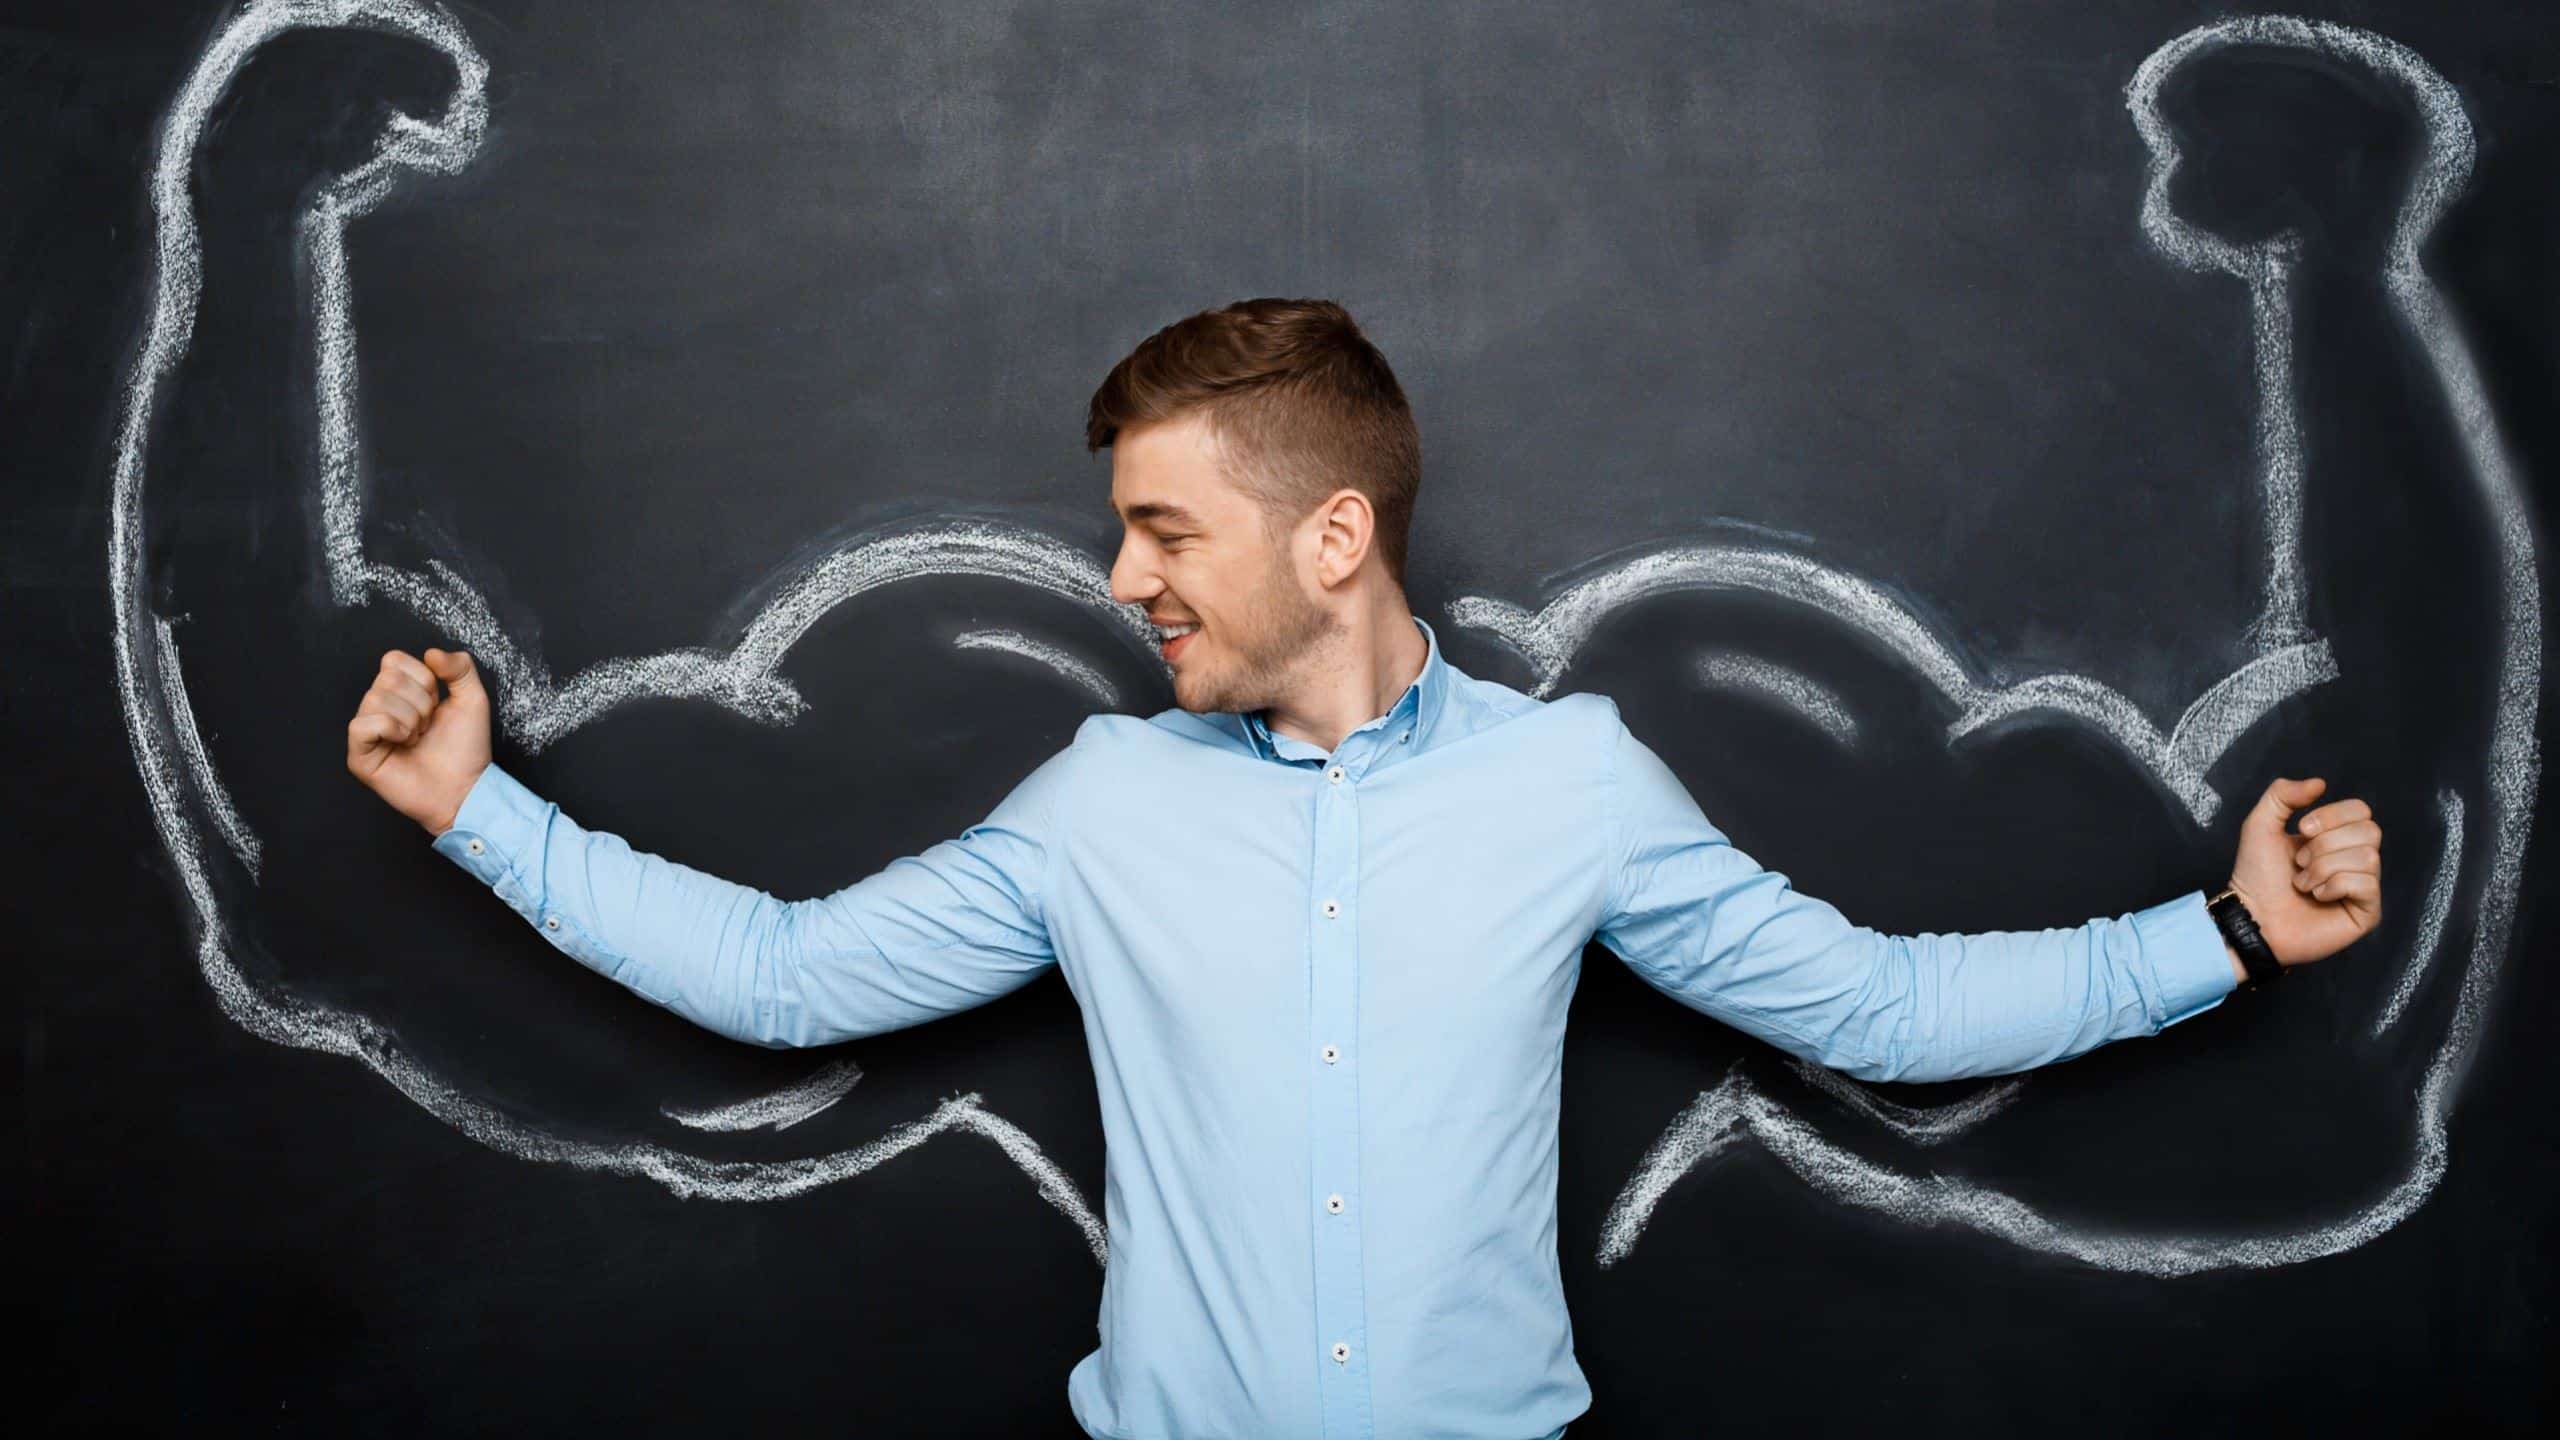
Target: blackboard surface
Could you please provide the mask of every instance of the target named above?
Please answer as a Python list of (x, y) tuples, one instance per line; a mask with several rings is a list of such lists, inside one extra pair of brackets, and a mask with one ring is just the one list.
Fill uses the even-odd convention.
[(592, 828), (788, 897), (824, 893), (969, 824), (1095, 711), (1166, 708), (1162, 671), (1096, 587), (1118, 537), (1082, 407), (1111, 361), (1170, 319), (1252, 294), (1340, 298), (1397, 366), (1425, 436), (1411, 597), (1460, 667), (1533, 693), (1606, 692), (1742, 847), (1868, 925), (1909, 932), (2069, 925), (2220, 880), (2240, 813), (2278, 773), (2367, 797), (2390, 833), (2383, 929), (2270, 994), (2022, 1078), (1872, 1087), (1805, 1070), (1587, 955), (1567, 1050), (1560, 1244), (1592, 1406), (1574, 1437), (1785, 1427), (2027, 1433), (2548, 1423), (2556, 1172), (2544, 614), (2560, 467), (2560, 26), (2540, 4), (1606, 6), (377, 4), (17, 5), (0, 29), (0, 452), (8, 474), (6, 699), (23, 1312), (37, 1336), (17, 1410), (43, 1427), (1071, 1435), (1063, 1378), (1094, 1341), (1101, 1136), (1070, 994), (1054, 976), (982, 1009), (828, 1053), (765, 1053), (717, 1039), (564, 960), (344, 773), (343, 727), (383, 650), (465, 642), (501, 673), (501, 762)]

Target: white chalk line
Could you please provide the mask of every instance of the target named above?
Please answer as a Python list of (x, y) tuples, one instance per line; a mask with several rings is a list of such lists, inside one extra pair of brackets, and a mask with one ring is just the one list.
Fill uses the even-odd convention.
[(1655, 1207), (1672, 1184), (1708, 1159), (1747, 1138), (1761, 1144), (1809, 1187), (1838, 1203), (1873, 1210), (1915, 1227), (1953, 1223), (2031, 1250), (2062, 1256), (2107, 1269), (2170, 1277), (2232, 1267), (2272, 1268), (2351, 1250), (2390, 1229), (2416, 1207), (2444, 1170), (2446, 1155), (2441, 1130), (2422, 1130), (2420, 1155), (2386, 1198), (2337, 1223), (2274, 1235), (2238, 1238), (2110, 1235), (2052, 1220), (2035, 1207), (2002, 1192), (1947, 1175), (1906, 1173), (1865, 1160), (1830, 1141), (1786, 1106), (1762, 1093), (1737, 1066), (1722, 1083), (1694, 1099), (1656, 1140), (1604, 1217), (1597, 1259), (1602, 1269), (1614, 1266), (1630, 1253)]
[(1022, 656), (1045, 666), (1086, 690), (1104, 710), (1118, 710), (1121, 703), (1118, 690), (1096, 667), (1059, 646), (1008, 630), (989, 629), (966, 632), (955, 637), (954, 643), (957, 648), (993, 650)]
[(1787, 1062), (1803, 1080), (1913, 1144), (1932, 1145), (1970, 1131), (2008, 1107), (2024, 1090), (2023, 1079), (2009, 1078), (1939, 1107), (1913, 1107), (1885, 1100), (1866, 1085), (1842, 1073), (1794, 1056)]
[[(694, 647), (599, 662), (558, 686), (539, 655), (527, 653), (498, 622), (479, 593), (438, 560), (424, 576), (372, 560), (365, 543), (358, 352), (345, 233), (348, 223), (370, 211), (392, 188), (392, 171), (378, 160), (319, 190), (295, 226), (311, 285), (325, 562), (332, 598), (341, 606), (358, 606), (383, 593), (469, 651), (490, 681), (502, 728), (532, 755), (618, 706), (643, 697), (707, 700), (764, 725), (790, 724), (809, 708), (794, 686), (776, 671), (795, 643), (834, 608), (883, 585), (926, 576), (979, 576), (1013, 581), (1082, 604), (1103, 615), (1164, 668), (1142, 608), (1114, 601), (1105, 570), (1076, 549), (1034, 530), (990, 522), (952, 522), (847, 545), (815, 561), (784, 583), (728, 651)], [(473, 107), (467, 130), (434, 152), (445, 169), (458, 170), (478, 143), (485, 124), (485, 102)], [(486, 75), (475, 54), (466, 75)]]
[(758, 723), (784, 726), (800, 718), (810, 707), (778, 667), (798, 640), (833, 609), (872, 591), (914, 578), (969, 576), (1006, 580), (1083, 603), (1123, 630), (1133, 643), (1144, 644), (1152, 632), (1139, 608), (1109, 599), (1107, 573), (1079, 550), (1040, 532), (988, 520), (922, 522), (896, 534), (851, 540), (789, 579), (728, 650), (694, 647), (599, 661), (558, 685), (541, 658), (522, 649), (491, 613), (483, 599), (444, 562), (430, 559), (428, 576), (367, 560), (358, 574), (365, 593), (389, 597), (470, 652), (492, 686), (500, 727), (529, 754), (538, 753), (618, 707), (642, 698), (690, 699), (715, 704)]
[[(1830, 1197), (1917, 1224), (1958, 1223), (2022, 1246), (2113, 1269), (2167, 1276), (2220, 1268), (2288, 1265), (2352, 1249), (2397, 1225), (2429, 1197), (2449, 1162), (2448, 1122), (2506, 956), (2539, 777), (2537, 721), (2542, 659), (2538, 554), (2531, 522), (2465, 339), (2418, 261), (2423, 239), (2467, 177), (2474, 142), (2457, 94), (2411, 50), (2368, 31), (2287, 17), (2244, 17), (2196, 27), (2150, 56), (2127, 89), (2153, 160), (2144, 213), (2146, 233), (2164, 249), (2252, 279), (2251, 257), (2169, 214), (2166, 193), (2177, 151), (2155, 108), (2158, 85), (2178, 64), (2232, 45), (2296, 46), (2368, 66), (2409, 91), (2426, 131), (2425, 154), (2398, 216), (2386, 280), (2397, 313), (2423, 348), (2457, 425), (2469, 471), (2495, 521), (2501, 588), (2499, 682), (2484, 784), (2491, 817), (2486, 879), (2451, 1018), (2417, 1091), (2409, 1167), (2386, 1192), (2338, 1222), (2248, 1238), (2103, 1234), (2062, 1224), (2004, 1193), (1941, 1176), (1917, 1177), (1877, 1165), (1832, 1144), (1737, 1071), (1675, 1118), (1624, 1186), (1603, 1227), (1600, 1264), (1624, 1258), (1670, 1183), (1747, 1134), (1760, 1142), (1808, 1184)], [(1686, 558), (1672, 569), (1777, 578), (1773, 593), (1849, 602), (1835, 614), (1870, 629), (1961, 703), (1974, 697), (1965, 671), (1914, 619), (1863, 583), (1793, 558), (1752, 551), (1744, 563)], [(2270, 661), (2277, 669), (2218, 701), (2219, 718), (2198, 715), (2192, 756), (2284, 692), (2337, 674), (2323, 643), (2295, 643), (2275, 585), (2256, 626), (2258, 643), (2278, 646), (2206, 694), (2199, 707)], [(1497, 601), (1462, 601), (1533, 663), (1550, 686), (1617, 594), (1645, 594), (1641, 578), (1615, 592), (1583, 585), (1536, 616)], [(2060, 711), (2094, 721), (2089, 695), (2115, 693), (2080, 677), (2061, 677), (2058, 694), (2078, 694), (2082, 708)], [(2264, 362), (2268, 307), (2252, 278), (2261, 347), (2260, 386), (2291, 371)], [(2457, 872), (2461, 845), (2459, 797), (2440, 802)], [(2290, 424), (2291, 402), (2261, 409), (2263, 448), (2275, 416)], [(2426, 961), (2418, 959), (2401, 983), (2413, 995)], [(2127, 747), (2146, 762), (2176, 747)], [(2435, 947), (2422, 919), (2423, 957)], [(2383, 1025), (2404, 1007), (2396, 994)], [(2289, 523), (2270, 514), (2271, 535)]]
[(831, 1063), (798, 1082), (744, 1101), (697, 1107), (662, 1105), (661, 1112), (669, 1118), (695, 1129), (718, 1132), (737, 1132), (765, 1128), (779, 1132), (827, 1110), (848, 1094), (861, 1077), (860, 1067), (849, 1059)]
[(1695, 671), (1702, 685), (1769, 701), (1811, 722), (1835, 743), (1845, 748), (1855, 748), (1858, 729), (1856, 721), (1835, 694), (1790, 665), (1733, 652), (1710, 652), (1697, 657)]
[(1491, 597), (1464, 596), (1447, 606), (1453, 624), (1491, 633), (1528, 661), (1537, 677), (1530, 693), (1544, 698), (1601, 624), (1618, 611), (1648, 596), (1677, 591), (1736, 590), (1770, 595), (1819, 610), (1866, 635), (1931, 685), (1960, 713), (1946, 726), (1949, 742), (1974, 736), (1999, 722), (2060, 716), (2093, 727), (2133, 759), (2201, 825), (2210, 822), (2222, 800), (2208, 779), (2210, 768), (2237, 737), (2282, 701), (2339, 674), (2324, 639), (2257, 656), (2197, 697), (2166, 735), (2124, 694), (2089, 676), (2053, 672), (2006, 684), (1986, 666), (1979, 672), (1900, 600), (1873, 583), (1798, 553), (1750, 545), (1677, 544), (1633, 556), (1564, 590), (1537, 613)]
[(155, 644), (161, 699), (172, 719), (183, 762), (216, 830), (254, 881), (259, 875), (262, 845), (249, 826), (242, 820), (210, 756), (193, 713), (170, 621), (155, 614)]
[[(640, 1140), (611, 1146), (570, 1140), (515, 1120), (439, 1077), (376, 1021), (254, 982), (240, 969), (187, 799), (191, 782), (255, 877), (256, 840), (228, 802), (187, 704), (166, 623), (146, 604), (143, 487), (153, 425), (168, 382), (189, 348), (202, 282), (201, 249), (189, 185), (209, 113), (257, 47), (294, 28), (363, 28), (404, 36), (439, 51), (456, 65), (456, 89), (439, 121), (395, 113), (371, 160), (318, 189), (295, 229), (313, 282), (324, 544), (335, 602), (364, 603), (378, 590), (442, 626), (490, 672), (503, 721), (535, 750), (624, 700), (647, 694), (699, 697), (780, 724), (806, 707), (773, 669), (793, 642), (833, 605), (878, 585), (920, 574), (987, 574), (1114, 606), (1100, 568), (1050, 537), (1012, 527), (965, 522), (848, 546), (797, 575), (727, 654), (697, 649), (601, 664), (555, 689), (538, 657), (526, 657), (496, 623), (484, 600), (439, 560), (423, 576), (372, 563), (363, 552), (355, 363), (343, 227), (389, 194), (402, 171), (457, 173), (485, 132), (487, 67), (447, 11), (417, 0), (250, 0), (214, 35), (159, 127), (151, 190), (155, 229), (151, 309), (126, 383), (113, 463), (108, 564), (118, 688), (130, 746), (160, 838), (176, 868), (200, 968), (227, 1018), (268, 1042), (357, 1059), (429, 1113), (485, 1146), (529, 1160), (652, 1179), (677, 1195), (737, 1200), (783, 1199), (860, 1173), (948, 1129), (992, 1139), (1082, 1233), (1099, 1264), (1108, 1256), (1104, 1228), (1072, 1183), (1026, 1134), (964, 1094), (858, 1148), (787, 1161), (720, 1161)], [(1118, 616), (1140, 645), (1151, 637), (1142, 617)]]
[(2376, 1039), (2401, 1019), (2430, 968), (2441, 943), (2460, 875), (2463, 852), (2463, 805), (2458, 793), (2448, 788), (2438, 793), (2438, 817), (2443, 839), (2415, 935), (2408, 948), (2408, 956), (2398, 983), (2369, 1032)]

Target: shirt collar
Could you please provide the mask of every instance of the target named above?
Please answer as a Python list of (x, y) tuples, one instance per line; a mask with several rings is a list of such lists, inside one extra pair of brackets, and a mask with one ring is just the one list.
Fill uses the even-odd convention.
[[(1438, 644), (1436, 631), (1418, 615), (1410, 617), (1426, 638), (1426, 655), (1421, 671), (1386, 713), (1367, 722), (1347, 734), (1332, 756), (1358, 776), (1380, 760), (1417, 753), (1427, 744), (1431, 728), (1444, 707), (1451, 680), (1450, 671)], [(1224, 713), (1214, 718), (1261, 758), (1284, 762), (1326, 760), (1328, 753), (1311, 743), (1270, 731), (1261, 710), (1242, 714)]]

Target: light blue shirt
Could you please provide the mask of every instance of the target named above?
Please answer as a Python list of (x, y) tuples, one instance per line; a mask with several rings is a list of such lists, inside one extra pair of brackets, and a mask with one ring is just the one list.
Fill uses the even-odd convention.
[(1935, 1080), (2021, 1071), (2159, 1029), (2219, 1004), (2237, 981), (2201, 891), (2070, 929), (1900, 936), (1856, 925), (1732, 845), (1606, 697), (1579, 693), (1544, 702), (1448, 665), (1427, 622), (1425, 667), (1392, 707), (1325, 752), (1238, 714), (1095, 715), (973, 827), (823, 898), (783, 901), (585, 829), (492, 764), (433, 847), (473, 873), (569, 956), (702, 1026), (765, 1047), (828, 1045), (915, 1024), (994, 1000), (1057, 966), (1081, 1007), (1107, 1144), (1100, 1342), (1067, 1380), (1072, 1414), (1091, 1436), (1552, 1437), (1589, 1405), (1564, 1306), (1556, 1223), (1561, 1055), (1568, 1004), (1593, 937), (1676, 1000), (1796, 1055), (1867, 1080)]

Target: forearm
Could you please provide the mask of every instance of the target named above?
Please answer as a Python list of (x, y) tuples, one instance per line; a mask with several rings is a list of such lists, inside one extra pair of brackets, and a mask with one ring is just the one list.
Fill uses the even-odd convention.
[(1876, 1079), (1931, 1080), (2011, 1073), (2068, 1059), (2115, 1040), (2151, 1034), (2214, 1007), (2246, 976), (2206, 912), (2202, 892), (2191, 892), (2142, 910), (2049, 930), (1885, 937), (1900, 950), (1885, 962), (1907, 968), (1907, 980), (1889, 977), (1880, 984), (1889, 998), (1895, 984), (1907, 984), (1900, 1035)]
[(984, 822), (822, 897), (789, 901), (632, 848), (614, 834), (584, 828), (493, 764), (483, 771), (435, 848), (485, 881), (557, 948), (651, 1000), (723, 1035), (769, 1047), (817, 1046), (899, 1029), (982, 1004), (1029, 982), (1056, 961), (1038, 899), (1067, 752), (1060, 752), (1017, 786)]
[(769, 1048), (806, 1043), (810, 1014), (801, 997), (792, 902), (632, 848), (615, 834), (587, 829), (493, 763), (474, 783), (450, 828), (436, 835), (433, 848), (479, 878), (556, 949), (648, 999), (718, 1033)]

